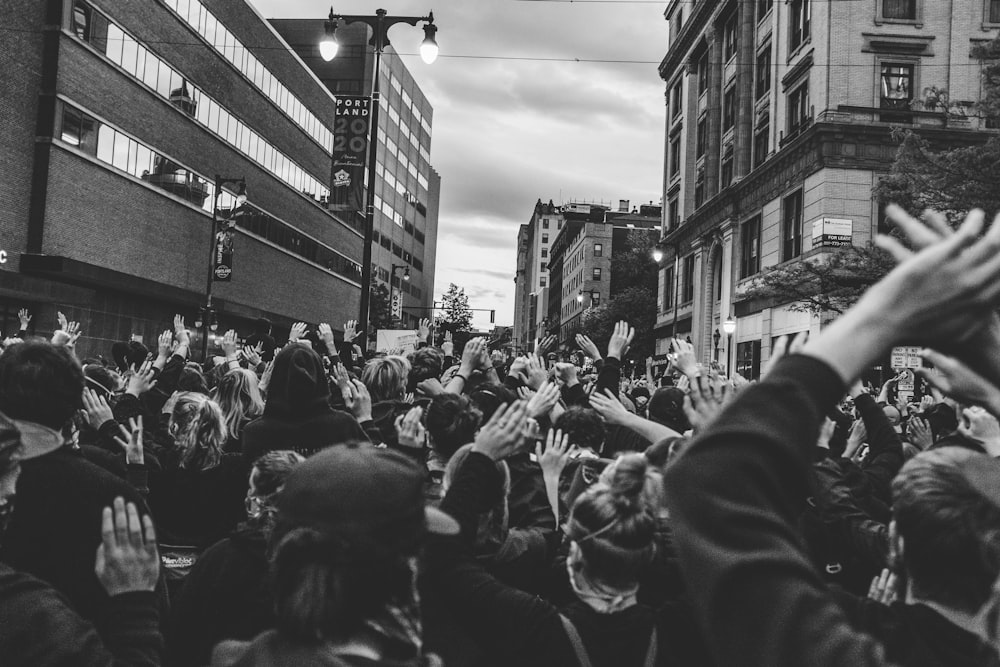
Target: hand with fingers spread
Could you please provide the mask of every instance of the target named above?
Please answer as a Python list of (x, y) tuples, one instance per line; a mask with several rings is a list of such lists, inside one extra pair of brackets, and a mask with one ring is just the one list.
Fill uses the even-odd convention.
[(450, 357), (454, 356), (454, 348), (453, 335), (451, 331), (445, 331), (444, 337), (441, 348), (444, 355)]
[(528, 422), (527, 402), (519, 400), (511, 404), (505, 404), (500, 406), (488, 422), (480, 429), (475, 438), (472, 450), (485, 455), (495, 461), (503, 459), (517, 452), (523, 443)]
[(114, 440), (123, 450), (126, 455), (126, 461), (130, 464), (144, 464), (143, 431), (143, 420), (141, 414), (136, 418), (130, 418), (128, 429), (123, 425), (119, 424), (119, 429), (123, 437), (114, 436)]
[(912, 415), (908, 421), (907, 426), (907, 435), (910, 442), (921, 450), (926, 450), (932, 446), (934, 442), (933, 434), (929, 422), (925, 419), (918, 415)]
[(703, 378), (693, 380), (684, 401), (684, 411), (695, 433), (702, 431), (713, 421), (733, 397), (733, 392), (728, 382), (713, 383)]
[(243, 356), (251, 367), (251, 369), (255, 369), (262, 361), (263, 347), (263, 343), (261, 342), (253, 347), (246, 345), (243, 346), (242, 351)]
[(899, 590), (898, 592), (899, 583), (897, 575), (892, 572), (887, 568), (883, 568), (881, 574), (874, 577), (871, 583), (868, 594), (868, 598), (887, 606), (892, 605), (898, 598)]
[(626, 321), (618, 321), (614, 327), (608, 345), (608, 357), (622, 360), (627, 352), (632, 341), (635, 335), (635, 331)]
[(543, 476), (554, 479), (557, 484), (562, 473), (576, 448), (570, 445), (569, 434), (555, 429), (550, 429), (548, 433), (544, 444), (540, 441), (535, 444), (535, 452), (538, 463), (542, 470)]
[(555, 335), (549, 335), (540, 340), (536, 340), (534, 354), (539, 356), (543, 356), (555, 345), (557, 338)]
[(432, 325), (430, 319), (426, 318), (422, 318), (419, 322), (418, 327), (418, 340), (426, 342), (428, 339), (432, 330)]
[(980, 405), (991, 411), (993, 415), (1000, 415), (1000, 389), (959, 360), (930, 349), (926, 349), (921, 352), (921, 357), (932, 364), (935, 369), (923, 368), (914, 369), (916, 373), (935, 389), (950, 397), (963, 402)]
[(179, 347), (174, 353), (186, 357), (187, 351), (190, 344), (190, 335), (185, 326), (184, 317), (178, 314), (174, 318), (174, 334)]
[(75, 345), (82, 333), (79, 329), (79, 323), (75, 322), (66, 322), (60, 329), (54, 332), (51, 341), (52, 344), (58, 346), (64, 346), (72, 349)]
[(604, 395), (595, 391), (589, 398), (591, 407), (595, 409), (608, 424), (617, 425), (622, 425), (628, 420), (630, 413), (610, 389), (604, 389)]
[(82, 398), (84, 411), (86, 412), (88, 422), (93, 429), (98, 430), (106, 422), (114, 420), (113, 412), (106, 399), (95, 391), (88, 387), (83, 390)]
[(258, 387), (261, 392), (266, 394), (267, 393), (274, 367), (274, 361), (273, 359), (266, 364), (266, 365), (259, 381)]
[(319, 339), (325, 346), (331, 356), (337, 356), (339, 353), (336, 344), (331, 326), (327, 323), (320, 323), (318, 326), (317, 331)]
[(528, 404), (528, 413), (530, 418), (538, 419), (545, 415), (548, 415), (558, 403), (560, 399), (560, 392), (557, 384), (550, 382), (546, 382), (542, 384), (534, 395), (530, 397)]
[(101, 528), (102, 541), (97, 550), (95, 566), (95, 572), (102, 586), (110, 597), (133, 592), (151, 592), (155, 590), (159, 575), (160, 562), (153, 523), (149, 514), (141, 517), (134, 503), (126, 504), (123, 498), (119, 497), (114, 500), (113, 507), (104, 507)]
[(26, 331), (33, 317), (29, 313), (29, 311), (25, 308), (23, 308), (18, 311), (18, 317), (20, 324), (20, 331)]
[(677, 380), (675, 384), (676, 388), (683, 392), (687, 392), (691, 386), (691, 382), (687, 375), (681, 375)]
[(169, 330), (165, 330), (157, 337), (157, 356), (154, 365), (157, 369), (162, 369), (170, 358), (173, 352), (173, 333)]
[(237, 354), (238, 346), (238, 336), (236, 330), (230, 329), (224, 334), (220, 345), (222, 349), (227, 361), (236, 361), (238, 358)]
[(463, 350), (459, 373), (464, 376), (467, 377), (480, 367), (481, 362), (486, 346), (485, 338), (473, 338), (468, 341)]
[(426, 430), (421, 421), (423, 415), (423, 411), (421, 407), (413, 407), (406, 414), (397, 416), (395, 424), (399, 444), (404, 447), (415, 449), (424, 449), (426, 445)]
[(351, 385), (351, 379), (345, 367), (342, 363), (336, 363), (331, 366), (330, 371), (331, 376), (337, 384), (344, 398), (345, 404), (347, 404), (352, 390)]
[[(847, 459), (852, 459), (865, 443), (868, 437), (867, 430), (863, 420), (858, 419), (852, 426), (848, 436), (844, 451), (841, 456)], [(832, 430), (826, 438), (827, 444), (833, 433)]]
[(351, 396), (349, 401), (345, 401), (352, 414), (358, 422), (362, 423), (372, 420), (372, 398), (365, 384), (361, 380), (350, 379)]
[(962, 419), (958, 428), (959, 433), (965, 437), (979, 444), (986, 450), (987, 454), (993, 457), (1000, 455), (1000, 424), (996, 418), (983, 408), (977, 406), (973, 406), (962, 410)]
[(536, 393), (535, 391), (526, 386), (521, 386), (517, 388), (517, 393), (520, 398), (524, 400), (530, 400)]
[(590, 337), (582, 334), (577, 334), (575, 340), (580, 349), (589, 357), (596, 361), (602, 359), (601, 354), (597, 346)]
[(525, 369), (516, 376), (522, 381), (522, 383), (533, 390), (537, 391), (548, 378), (543, 358), (537, 355), (529, 355), (526, 359)]
[(344, 340), (348, 343), (353, 343), (361, 334), (361, 332), (357, 330), (357, 320), (348, 320), (344, 326)]
[(789, 336), (785, 335), (779, 337), (775, 342), (771, 349), (771, 354), (768, 363), (767, 371), (763, 374), (764, 376), (773, 369), (779, 360), (787, 354), (795, 354), (801, 352), (807, 340), (808, 336), (807, 331)]
[(156, 373), (149, 363), (145, 363), (142, 367), (132, 374), (128, 381), (125, 393), (136, 397), (136, 399), (156, 386)]
[(701, 375), (701, 369), (695, 357), (693, 345), (684, 340), (675, 337), (672, 342), (675, 352), (674, 365), (677, 370), (690, 379), (696, 378)]
[(291, 326), (288, 339), (288, 343), (296, 343), (307, 333), (308, 325), (303, 322), (296, 322)]

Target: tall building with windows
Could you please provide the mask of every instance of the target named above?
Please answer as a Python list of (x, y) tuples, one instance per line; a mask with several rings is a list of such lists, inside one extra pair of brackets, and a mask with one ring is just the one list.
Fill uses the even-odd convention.
[[(702, 358), (727, 359), (727, 336), (716, 337), (728, 317), (736, 319), (731, 369), (756, 378), (777, 336), (820, 329), (820, 317), (793, 310), (788, 304), (756, 302), (741, 296), (746, 286), (764, 271), (783, 264), (821, 256), (835, 246), (867, 244), (885, 222), (871, 191), (893, 162), (897, 146), (890, 135), (894, 127), (914, 128), (934, 142), (954, 146), (983, 141), (988, 124), (972, 110), (982, 91), (980, 63), (971, 56), (972, 47), (995, 37), (1000, 26), (1000, 2), (985, 0), (946, 3), (933, 0), (857, 0), (849, 2), (810, 0), (671, 0), (665, 12), (671, 41), (659, 69), (666, 90), (664, 258), (660, 274), (657, 352), (666, 352), (671, 335), (690, 336)], [(966, 114), (946, 113), (933, 103), (940, 89)]]
[[(403, 326), (415, 326), (420, 317), (428, 317), (433, 304), (440, 178), (430, 163), (431, 137), (433, 109), (402, 60), (390, 45), (384, 52), (381, 60), (380, 103), (375, 192), (376, 216), (373, 249), (374, 279), (400, 288), (403, 295)], [(271, 19), (271, 23), (332, 93), (348, 95), (371, 95), (375, 60), (373, 47), (368, 44), (372, 30), (364, 23), (339, 24), (337, 31), (338, 53), (329, 63), (320, 57), (318, 45), (324, 34), (324, 19)], [(403, 268), (390, 276), (394, 264), (408, 270), (410, 280), (402, 280)], [(394, 29), (402, 31), (409, 27), (404, 25)]]
[(550, 264), (550, 252), (554, 239), (562, 228), (564, 220), (562, 207), (555, 205), (551, 200), (546, 204), (539, 199), (536, 203), (529, 221), (521, 225), (518, 232), (517, 255), (517, 272), (515, 278), (515, 305), (513, 339), (515, 346), (527, 350), (535, 338), (543, 334), (548, 324), (549, 296), (552, 292)]
[[(9, 259), (0, 268), (0, 326), (6, 333), (17, 328), (16, 310), (29, 307), (37, 334), (50, 332), (58, 310), (82, 324), (81, 353), (107, 352), (111, 342), (138, 336), (149, 346), (179, 311), (191, 327), (198, 321), (210, 273), (213, 205), (217, 200), (220, 216), (237, 222), (232, 280), (214, 283), (216, 317), (196, 328), (193, 349), (199, 350), (201, 337), (233, 327), (247, 334), (254, 318), (267, 317), (275, 323), (277, 337), (293, 321), (329, 322), (336, 327), (357, 315), (360, 293), (361, 221), (327, 211), (335, 98), (270, 25), (244, 0), (150, 0), (130, 4), (113, 0), (15, 0), (5, 13), (8, 30), (0, 51), (5, 93), (0, 103), (0, 198), (0, 247)], [(217, 192), (215, 176), (245, 178), (249, 202), (235, 211), (235, 184)]]

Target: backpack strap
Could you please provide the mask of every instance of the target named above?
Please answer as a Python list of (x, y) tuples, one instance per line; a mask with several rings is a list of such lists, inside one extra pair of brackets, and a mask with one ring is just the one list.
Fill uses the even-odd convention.
[(658, 650), (658, 641), (656, 624), (654, 623), (651, 634), (646, 657), (644, 664), (644, 667), (655, 667)]
[(591, 661), (580, 636), (572, 621), (562, 614), (558, 614), (572, 647), (577, 656), (580, 667), (592, 667)]

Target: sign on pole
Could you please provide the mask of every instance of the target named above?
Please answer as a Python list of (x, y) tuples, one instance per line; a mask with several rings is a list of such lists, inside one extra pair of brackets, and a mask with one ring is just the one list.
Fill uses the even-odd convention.
[(892, 348), (891, 355), (891, 367), (896, 370), (920, 368), (924, 365), (920, 354), (922, 348), (918, 346), (902, 346)]
[(330, 209), (364, 211), (363, 194), (364, 174), (367, 160), (371, 99), (366, 96), (337, 95), (333, 140), (333, 153), (330, 204)]
[(812, 247), (847, 247), (852, 245), (853, 220), (849, 219), (825, 218), (816, 219), (812, 224)]
[(401, 291), (397, 288), (393, 286), (391, 294), (391, 315), (394, 320), (402, 320), (402, 302)]
[(220, 282), (231, 282), (232, 276), (235, 232), (233, 228), (236, 224), (231, 221), (223, 221), (215, 237), (215, 249), (213, 255), (213, 280)]
[(415, 350), (418, 339), (418, 332), (415, 330), (378, 330), (376, 337), (376, 351), (382, 353), (398, 355), (405, 355)]

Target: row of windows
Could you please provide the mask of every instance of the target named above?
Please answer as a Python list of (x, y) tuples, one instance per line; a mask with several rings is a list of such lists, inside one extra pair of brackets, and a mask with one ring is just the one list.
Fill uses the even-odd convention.
[[(55, 134), (64, 142), (94, 156), (102, 162), (195, 204), (210, 213), (215, 202), (215, 183), (98, 119), (67, 103), (64, 103)], [(245, 204), (234, 218), (239, 226), (250, 232), (352, 281), (357, 281), (362, 273), (360, 265), (328, 247), (304, 235), (256, 206)], [(220, 211), (232, 210), (235, 205), (235, 196), (223, 190), (218, 196)]]
[(89, 22), (85, 31), (77, 30), (77, 35), (89, 42), (116, 65), (195, 119), (222, 139), (295, 189), (322, 204), (329, 198), (329, 190), (320, 179), (315, 178), (233, 114), (190, 82), (180, 73), (100, 13), (91, 10), (88, 16)]
[(423, 270), (423, 264), (421, 260), (413, 255), (408, 251), (403, 250), (401, 246), (392, 241), (390, 236), (383, 233), (381, 234), (377, 231), (373, 231), (373, 242), (380, 245), (387, 250), (389, 250), (409, 264), (418, 270)]
[(162, 0), (166, 5), (199, 34), (218, 52), (231, 63), (295, 122), (327, 152), (332, 154), (333, 135), (331, 131), (276, 77), (198, 0)]
[[(422, 289), (411, 283), (406, 281), (400, 281), (398, 275), (393, 285), (404, 292), (412, 295), (419, 300), (422, 296)], [(390, 271), (384, 268), (376, 266), (373, 269), (375, 276), (383, 282), (389, 283), (390, 279)]]
[(390, 88), (399, 96), (401, 101), (402, 111), (411, 113), (429, 137), (431, 131), (431, 126), (429, 120), (422, 115), (420, 111), (419, 104), (415, 103), (407, 92), (402, 89), (402, 84), (392, 71), (388, 58), (384, 58), (381, 62), (381, 69), (383, 80), (387, 82)]

